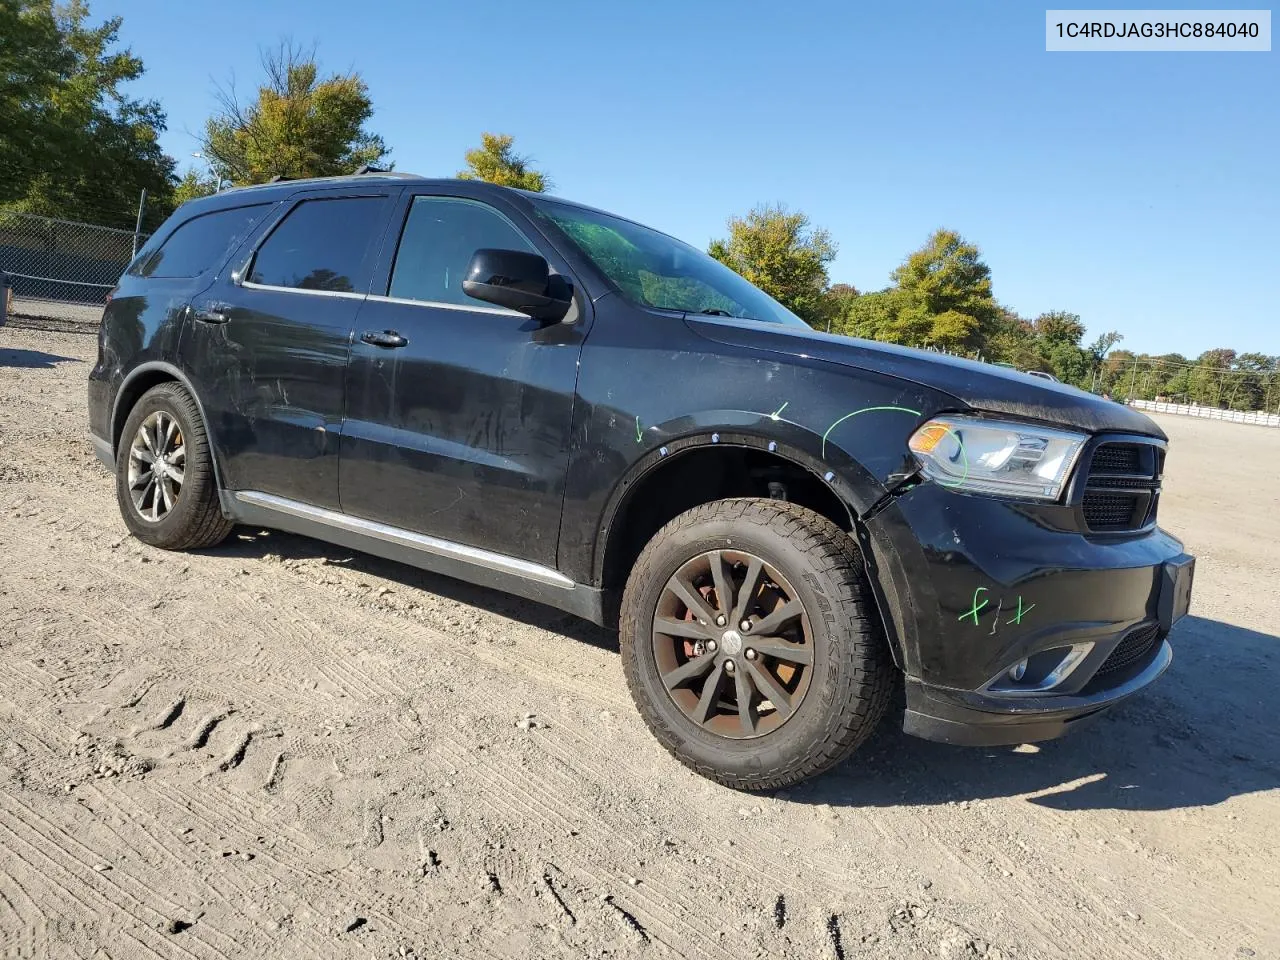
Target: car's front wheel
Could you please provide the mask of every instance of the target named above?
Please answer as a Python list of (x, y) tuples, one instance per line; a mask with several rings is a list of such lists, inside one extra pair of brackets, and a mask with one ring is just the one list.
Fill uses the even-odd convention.
[(748, 790), (781, 788), (830, 769), (851, 754), (873, 730), (885, 712), (894, 674), (856, 544), (841, 529), (814, 511), (778, 500), (737, 499), (710, 503), (685, 512), (663, 527), (642, 551), (626, 586), (621, 610), (620, 645), (628, 683), (641, 714), (656, 737), (674, 756), (697, 772), (727, 786)]
[(230, 533), (234, 525), (221, 514), (210, 447), (198, 407), (191, 395), (177, 382), (166, 382), (153, 387), (136, 402), (124, 425), (116, 458), (116, 493), (122, 516), (132, 535), (148, 544), (170, 550), (195, 549), (217, 545)]

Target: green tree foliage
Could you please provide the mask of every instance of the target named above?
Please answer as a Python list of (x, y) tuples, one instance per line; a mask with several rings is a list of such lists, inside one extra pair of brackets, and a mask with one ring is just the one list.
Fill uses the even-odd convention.
[(10, 209), (113, 226), (133, 227), (141, 189), (148, 190), (153, 220), (172, 209), (173, 163), (159, 148), (158, 136), (165, 128), (165, 116), (158, 103), (130, 98), (125, 87), (144, 73), (143, 63), (128, 48), (118, 49), (119, 16), (93, 27), (87, 3), (79, 0), (56, 6), (48, 0), (0, 0), (0, 203)]
[(1050, 372), (1063, 381), (1087, 388), (1095, 384), (1105, 356), (1121, 338), (1120, 333), (1106, 332), (1087, 347), (1082, 345), (1086, 327), (1078, 315), (1063, 311), (1050, 311), (1028, 321), (994, 300), (989, 267), (981, 260), (978, 248), (951, 230), (937, 230), (892, 273), (893, 286), (863, 295), (844, 284), (831, 286), (825, 300), (833, 331), (853, 336), (943, 350), (1010, 365), (1019, 369)]
[(1280, 413), (1280, 356), (1269, 356), (1258, 353), (1239, 353), (1226, 347), (1206, 351), (1194, 359), (1175, 353), (1157, 355), (1137, 354), (1124, 350), (1113, 350), (1100, 365), (1097, 389), (1119, 399), (1164, 400), (1237, 410), (1262, 410)]
[(849, 300), (842, 310), (842, 328), (856, 335), (911, 345), (953, 350), (977, 350), (997, 331), (1002, 311), (993, 298), (989, 267), (981, 260), (979, 249), (952, 230), (936, 230), (922, 248), (910, 254), (891, 276), (894, 286), (882, 292)]
[(458, 179), (479, 180), (504, 186), (542, 193), (551, 187), (550, 178), (544, 173), (530, 168), (531, 158), (514, 153), (514, 137), (507, 135), (484, 132), (481, 137), (481, 146), (466, 152), (464, 159), (468, 168), (457, 173)]
[(373, 110), (367, 86), (358, 73), (322, 75), (314, 51), (304, 51), (286, 41), (261, 56), (265, 77), (251, 103), (241, 104), (233, 88), (220, 92), (221, 111), (207, 121), (201, 149), (227, 178), (238, 185), (266, 182), (274, 177), (300, 178), (351, 174), (363, 165), (380, 163), (390, 152), (381, 137), (365, 129)]
[(195, 168), (189, 168), (178, 183), (174, 190), (174, 202), (176, 206), (193, 199), (211, 195), (216, 192), (217, 186), (215, 178), (209, 175), (201, 175)]
[(744, 217), (732, 217), (727, 224), (730, 236), (710, 242), (708, 253), (772, 296), (811, 325), (820, 329), (826, 328), (828, 312), (828, 266), (835, 257), (837, 249), (827, 230), (812, 226), (807, 215), (801, 212), (792, 212), (780, 205), (761, 205), (752, 210)]

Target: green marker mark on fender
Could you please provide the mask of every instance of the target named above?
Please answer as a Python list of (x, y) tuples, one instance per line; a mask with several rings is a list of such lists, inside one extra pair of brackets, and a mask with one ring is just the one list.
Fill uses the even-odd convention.
[(967, 618), (971, 617), (974, 625), (977, 626), (979, 622), (979, 615), (984, 608), (989, 605), (989, 601), (984, 599), (979, 604), (979, 599), (982, 594), (988, 592), (986, 588), (981, 586), (975, 589), (973, 596), (971, 609), (958, 617), (958, 621), (962, 621)]
[(640, 419), (637, 415), (635, 419), (636, 431), (636, 443), (643, 443), (643, 436)]
[(822, 439), (821, 454), (825, 459), (825, 448), (828, 437), (837, 426), (849, 419), (867, 413), (881, 411), (901, 412), (915, 416), (921, 416), (920, 411), (898, 406), (873, 406), (854, 411), (841, 417), (831, 424), (824, 433)]
[(783, 403), (781, 407), (780, 407), (770, 415), (770, 419), (776, 422), (780, 419), (781, 414), (789, 404), (789, 401)]
[(1024, 608), (1021, 596), (1018, 596), (1018, 603), (1016, 615), (1011, 619), (1006, 621), (1007, 624), (1020, 624), (1023, 616), (1035, 608), (1036, 604), (1030, 604)]

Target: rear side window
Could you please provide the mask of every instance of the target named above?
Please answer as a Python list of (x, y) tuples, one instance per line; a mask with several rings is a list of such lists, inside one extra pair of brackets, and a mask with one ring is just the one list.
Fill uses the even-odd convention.
[(256, 284), (319, 291), (342, 292), (366, 291), (370, 280), (373, 240), (382, 222), (384, 197), (362, 197), (307, 200), (296, 206), (272, 232), (257, 253), (247, 281)]
[(141, 259), (134, 272), (139, 276), (159, 278), (193, 278), (218, 265), (242, 241), (265, 214), (271, 204), (259, 204), (214, 212), (193, 218), (180, 225), (155, 252)]
[(410, 208), (397, 253), (388, 295), (398, 298), (480, 307), (484, 305), (464, 293), (461, 287), (469, 263), (477, 248), (496, 248), (536, 252), (532, 246), (505, 217), (492, 208), (478, 202), (459, 198), (417, 197)]

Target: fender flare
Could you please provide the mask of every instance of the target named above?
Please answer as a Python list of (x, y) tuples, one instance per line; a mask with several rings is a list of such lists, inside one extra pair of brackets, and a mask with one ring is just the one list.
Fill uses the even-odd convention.
[(220, 456), (213, 429), (200, 397), (186, 374), (172, 363), (160, 360), (151, 360), (138, 365), (125, 376), (115, 394), (112, 403), (110, 444), (113, 456), (118, 457), (119, 442), (129, 410), (121, 410), (121, 400), (130, 384), (148, 373), (159, 372), (179, 383), (193, 399), (197, 407), (209, 444), (216, 488), (222, 491)]
[(660, 434), (669, 438), (637, 459), (624, 471), (611, 492), (598, 522), (595, 542), (600, 545), (593, 553), (592, 575), (595, 582), (603, 582), (605, 550), (617, 519), (634, 489), (660, 465), (689, 452), (718, 446), (761, 451), (791, 462), (823, 483), (846, 509), (852, 526), (886, 495), (887, 489), (858, 463), (828, 443), (828, 457), (821, 458), (821, 437), (795, 423), (772, 420), (766, 416), (757, 423), (729, 423), (718, 429), (699, 424), (696, 429), (682, 433), (660, 429)]

